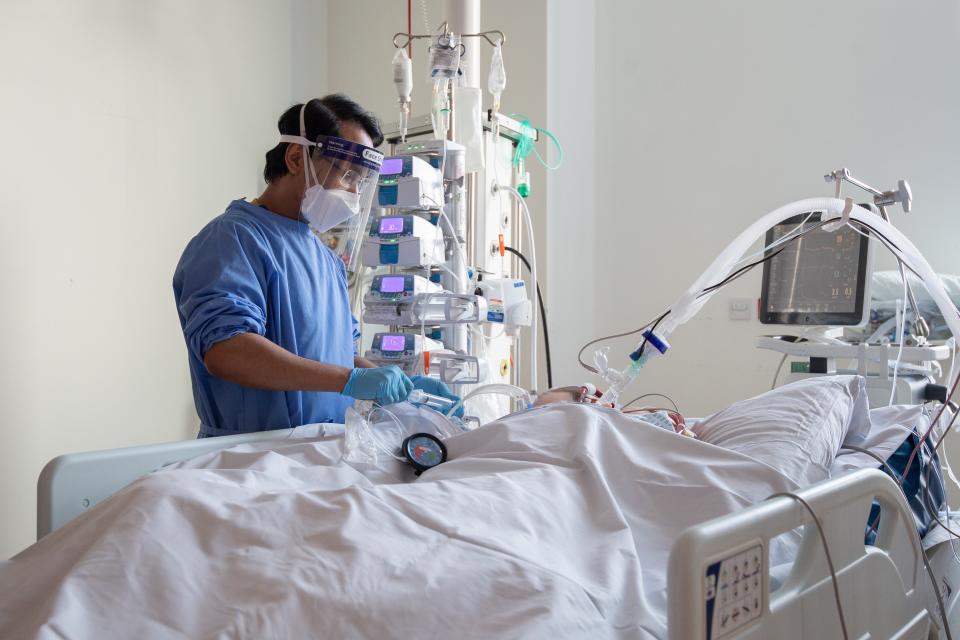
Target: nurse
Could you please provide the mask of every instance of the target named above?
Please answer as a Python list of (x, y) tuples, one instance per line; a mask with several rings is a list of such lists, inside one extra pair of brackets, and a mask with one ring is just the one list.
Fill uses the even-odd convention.
[(231, 201), (225, 212), (208, 223), (187, 245), (174, 273), (173, 288), (188, 355), (195, 403), (201, 423), (200, 438), (282, 428), (321, 422), (343, 422), (345, 409), (357, 398), (387, 404), (404, 400), (413, 388), (456, 399), (440, 380), (418, 376), (409, 379), (398, 367), (377, 367), (357, 354), (359, 334), (349, 303), (345, 262), (319, 238), (348, 221), (366, 220), (383, 155), (374, 148), (384, 142), (377, 119), (345, 95), (336, 94), (291, 107), (279, 119), (280, 142), (266, 154), (265, 190), (257, 199)]

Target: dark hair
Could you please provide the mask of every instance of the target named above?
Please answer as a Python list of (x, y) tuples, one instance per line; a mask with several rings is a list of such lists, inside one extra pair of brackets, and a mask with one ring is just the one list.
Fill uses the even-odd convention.
[[(371, 138), (375, 147), (381, 145), (384, 139), (378, 118), (346, 95), (337, 93), (322, 98), (309, 100), (304, 111), (304, 119), (307, 139), (315, 140), (320, 136), (339, 136), (342, 123), (346, 121), (357, 122)], [(279, 143), (265, 154), (264, 180), (269, 183), (287, 174), (285, 155), (288, 143)], [(295, 104), (286, 110), (278, 120), (279, 134), (300, 135), (299, 115), (302, 104)]]

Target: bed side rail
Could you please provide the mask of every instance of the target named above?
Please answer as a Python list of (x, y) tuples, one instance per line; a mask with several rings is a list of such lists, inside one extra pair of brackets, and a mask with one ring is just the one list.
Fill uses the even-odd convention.
[[(691, 527), (680, 533), (670, 553), (668, 580), (668, 626), (670, 639), (753, 638), (842, 638), (833, 585), (821, 538), (808, 511), (792, 497), (777, 497), (738, 512)], [(932, 618), (937, 612), (927, 609), (928, 584), (912, 514), (896, 484), (879, 470), (865, 469), (798, 491), (820, 519), (837, 575), (844, 617), (850, 638), (926, 638), (937, 630)], [(798, 552), (786, 578), (775, 591), (770, 592), (770, 540), (803, 526)], [(868, 548), (864, 543), (865, 528), (873, 500), (880, 504), (881, 512), (876, 545)]]
[(80, 514), (139, 478), (167, 465), (187, 460), (200, 455), (242, 444), (287, 437), (294, 429), (279, 430), (96, 451), (63, 455), (53, 459), (46, 464), (39, 477), (37, 492), (37, 540), (59, 528)]

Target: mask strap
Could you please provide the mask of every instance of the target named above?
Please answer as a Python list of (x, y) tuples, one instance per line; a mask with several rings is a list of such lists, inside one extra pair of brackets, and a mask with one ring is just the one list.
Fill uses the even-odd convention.
[[(319, 147), (323, 146), (306, 138), (305, 119), (305, 114), (306, 102), (301, 107), (299, 114), (299, 119), (300, 135), (296, 136), (285, 134), (281, 134), (279, 138), (280, 143), (289, 143), (301, 145), (303, 160), (304, 164), (309, 166), (310, 172), (315, 183), (320, 187), (320, 182), (316, 173), (316, 169), (310, 159), (308, 151), (308, 147)], [(305, 183), (307, 190), (311, 186), (308, 174), (305, 170)]]
[(319, 146), (317, 143), (309, 141), (306, 137), (283, 134), (279, 138), (279, 143), (288, 143), (297, 144), (305, 146)]

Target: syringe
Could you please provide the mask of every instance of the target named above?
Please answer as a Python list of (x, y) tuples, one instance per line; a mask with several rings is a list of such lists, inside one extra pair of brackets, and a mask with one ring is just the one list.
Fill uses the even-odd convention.
[(443, 413), (445, 413), (454, 405), (455, 401), (444, 397), (428, 393), (420, 389), (413, 389), (409, 394), (407, 398), (408, 401), (415, 404), (420, 404)]

